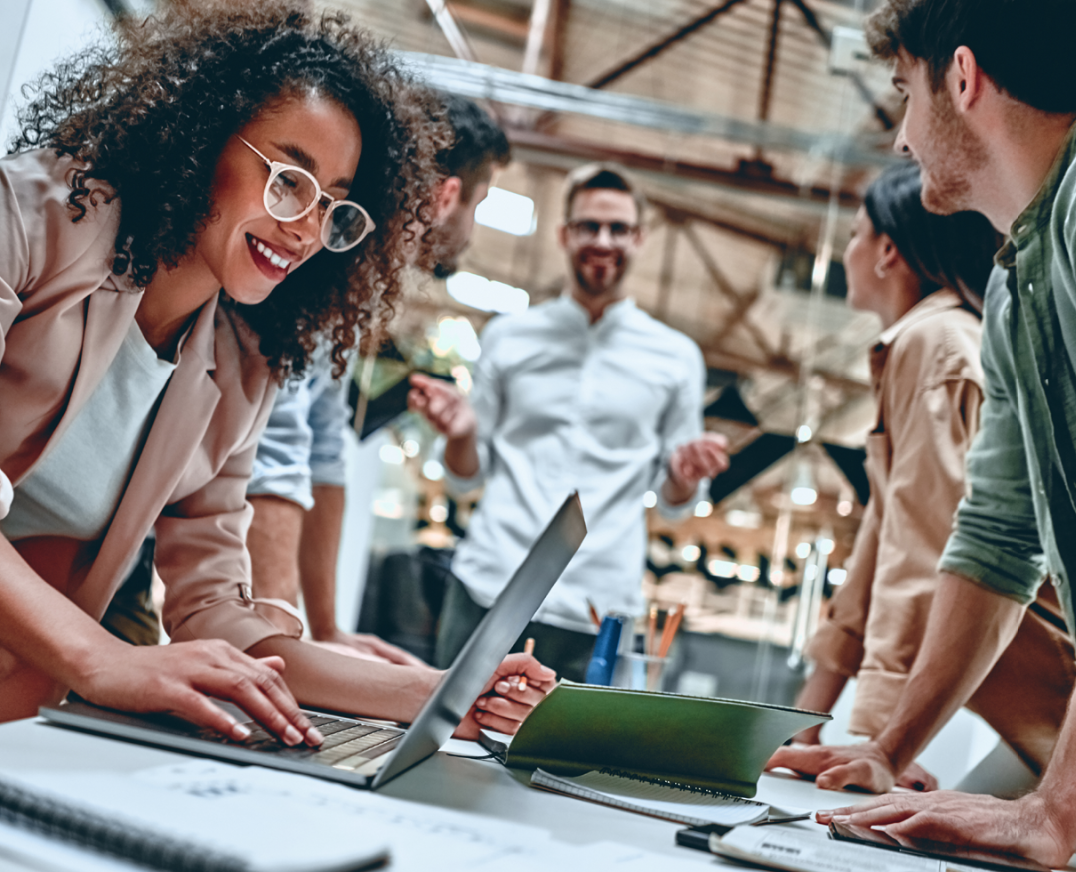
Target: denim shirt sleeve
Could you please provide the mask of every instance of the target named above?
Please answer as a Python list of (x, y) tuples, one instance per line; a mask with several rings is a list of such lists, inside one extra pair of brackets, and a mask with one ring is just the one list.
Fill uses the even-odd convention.
[(266, 428), (258, 442), (252, 475), (247, 488), (247, 496), (277, 496), (297, 503), (308, 510), (313, 506), (310, 460), (313, 435), (308, 418), (311, 399), (311, 377), (297, 383), (289, 383), (278, 391)]
[(1015, 386), (1004, 376), (1014, 368), (1010, 350), (1006, 347), (1004, 333), (1009, 303), (1004, 271), (999, 268), (994, 271), (986, 297), (982, 359), (985, 376), (985, 396), (980, 430), (967, 456), (968, 493), (957, 508), (953, 533), (941, 557), (939, 568), (971, 579), (1001, 594), (1024, 604), (1032, 602), (1044, 576), (1044, 561), (1038, 532), (1021, 424), (1014, 398)]
[(330, 485), (344, 487), (346, 478), (344, 458), (345, 434), (348, 424), (350, 410), (347, 399), (349, 381), (346, 376), (339, 379), (323, 378), (316, 387), (321, 388), (314, 391), (308, 414), (308, 421), (312, 436), (310, 459), (311, 479), (313, 485)]
[(703, 428), (702, 412), (706, 377), (706, 371), (701, 352), (693, 342), (686, 340), (682, 358), (683, 380), (661, 420), (659, 428), (660, 450), (654, 478), (651, 486), (657, 496), (656, 507), (661, 515), (670, 520), (680, 520), (692, 514), (698, 500), (705, 495), (709, 482), (705, 479), (700, 481), (694, 496), (676, 506), (667, 502), (663, 494), (663, 486), (668, 476), (668, 462), (676, 448), (699, 437)]

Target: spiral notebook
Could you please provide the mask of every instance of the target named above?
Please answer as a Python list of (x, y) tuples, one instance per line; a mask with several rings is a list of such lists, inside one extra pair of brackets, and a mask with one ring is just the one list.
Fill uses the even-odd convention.
[[(103, 773), (0, 773), (0, 822), (89, 851), (88, 860), (97, 855), (122, 858), (142, 868), (182, 872), (351, 872), (383, 864), (390, 854), (384, 837), (372, 827), (364, 827), (330, 809), (307, 807), (275, 797), (271, 803), (234, 790), (169, 790), (126, 775)], [(121, 862), (117, 868), (134, 868)]]
[(753, 823), (767, 817), (770, 807), (766, 804), (714, 790), (603, 769), (572, 777), (562, 777), (551, 774), (539, 768), (530, 777), (533, 786), (612, 807), (697, 827), (715, 824), (734, 826)]

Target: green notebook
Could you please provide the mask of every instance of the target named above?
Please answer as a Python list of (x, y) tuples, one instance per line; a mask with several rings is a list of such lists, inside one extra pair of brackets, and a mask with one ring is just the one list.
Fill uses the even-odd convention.
[(579, 775), (590, 771), (609, 770), (626, 777), (685, 785), (753, 798), (765, 763), (781, 744), (803, 729), (828, 720), (831, 716), (781, 706), (578, 684), (562, 681), (529, 715), (507, 749), (506, 764), (512, 768), (541, 769), (560, 775)]

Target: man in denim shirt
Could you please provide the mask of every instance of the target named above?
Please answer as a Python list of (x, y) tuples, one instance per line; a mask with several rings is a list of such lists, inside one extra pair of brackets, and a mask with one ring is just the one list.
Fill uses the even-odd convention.
[[(1076, 569), (1076, 269), (1076, 63), (1071, 44), (1076, 28), (1076, 2), (1056, 0), (887, 0), (868, 21), (867, 36), (876, 55), (895, 64), (894, 84), (907, 100), (907, 112), (896, 145), (922, 165), (924, 205), (936, 212), (980, 211), (1012, 239), (1000, 252), (986, 297), (982, 356), (986, 380), (981, 429), (967, 459), (969, 492), (957, 511), (954, 530), (940, 563), (941, 578), (922, 647), (892, 720), (875, 740), (853, 747), (782, 748), (770, 762), (816, 775), (819, 787), (859, 786), (879, 793), (892, 788), (893, 780), (980, 684), (1045, 578), (1055, 584), (1071, 632), (1076, 625), (1072, 585)], [(1013, 852), (1052, 866), (1064, 865), (1076, 847), (1076, 725), (1071, 707), (1051, 762), (1037, 790), (1014, 801), (948, 792), (881, 797), (857, 807), (819, 814), (819, 820), (881, 827), (897, 838), (923, 838)]]
[[(422, 663), (418, 658), (372, 635), (348, 633), (337, 627), (335, 616), (336, 568), (344, 509), (344, 428), (348, 426), (348, 378), (333, 379), (331, 360), (318, 358), (307, 377), (280, 390), (258, 450), (247, 494), (256, 512), (248, 537), (255, 596), (282, 599), (295, 605), (301, 587), (309, 631), (314, 640), (344, 645), (346, 650), (403, 664)], [(488, 192), (494, 167), (509, 162), (510, 148), (504, 133), (482, 109), (466, 98), (445, 95), (446, 120), (457, 136), (454, 143), (438, 158), (445, 175), (437, 194), (438, 222), (429, 233), (439, 259), (436, 272), (443, 276), (452, 273), (473, 229), (475, 210)]]

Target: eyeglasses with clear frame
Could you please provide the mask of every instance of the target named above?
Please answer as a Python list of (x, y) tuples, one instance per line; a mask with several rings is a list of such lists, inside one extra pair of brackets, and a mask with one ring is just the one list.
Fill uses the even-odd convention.
[(363, 207), (355, 202), (337, 199), (322, 190), (316, 178), (309, 172), (299, 167), (271, 160), (244, 138), (236, 137), (255, 153), (266, 165), (270, 172), (263, 194), (263, 203), (270, 216), (281, 222), (297, 221), (307, 215), (320, 204), (327, 201), (320, 223), (320, 238), (325, 248), (335, 252), (347, 251), (357, 245), (375, 229), (375, 223)]
[(570, 233), (583, 243), (591, 243), (599, 239), (603, 227), (608, 228), (610, 241), (615, 246), (621, 247), (626, 245), (633, 239), (640, 229), (638, 225), (621, 222), (604, 222), (582, 219), (568, 221), (567, 226)]

